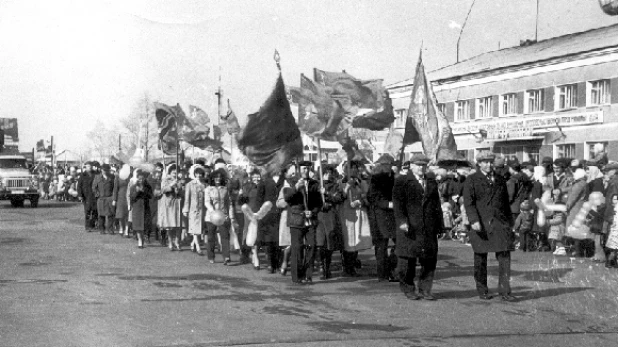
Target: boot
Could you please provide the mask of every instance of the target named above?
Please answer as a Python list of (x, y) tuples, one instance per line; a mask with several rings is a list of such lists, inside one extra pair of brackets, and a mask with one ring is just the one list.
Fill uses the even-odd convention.
[(343, 275), (347, 277), (357, 277), (358, 275), (356, 272), (355, 265), (354, 252), (345, 252), (344, 250), (343, 255), (344, 262), (343, 269), (344, 267)]

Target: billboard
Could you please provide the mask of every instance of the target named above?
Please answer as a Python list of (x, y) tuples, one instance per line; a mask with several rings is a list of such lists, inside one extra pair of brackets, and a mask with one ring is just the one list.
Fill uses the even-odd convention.
[[(5, 148), (18, 148), (18, 123), (16, 118), (0, 118), (0, 137), (3, 133), (4, 136), (3, 141)], [(2, 143), (2, 139), (0, 139), (0, 144)]]

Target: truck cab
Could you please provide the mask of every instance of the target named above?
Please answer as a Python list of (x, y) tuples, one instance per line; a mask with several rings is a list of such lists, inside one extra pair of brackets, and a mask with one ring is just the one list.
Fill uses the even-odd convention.
[(0, 154), (0, 200), (10, 200), (13, 207), (24, 207), (24, 200), (29, 200), (31, 207), (35, 208), (38, 206), (39, 196), (36, 181), (30, 172), (27, 167), (27, 162), (26, 158), (20, 155), (4, 155)]

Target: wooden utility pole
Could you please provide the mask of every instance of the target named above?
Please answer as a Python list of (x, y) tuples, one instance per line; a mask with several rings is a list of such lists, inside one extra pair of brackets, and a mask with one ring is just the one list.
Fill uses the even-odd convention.
[(150, 122), (149, 115), (149, 109), (148, 104), (149, 106), (149, 100), (147, 96), (145, 96), (145, 118), (145, 122), (146, 128), (145, 133), (144, 158), (146, 162), (148, 162), (149, 152), (149, 126)]

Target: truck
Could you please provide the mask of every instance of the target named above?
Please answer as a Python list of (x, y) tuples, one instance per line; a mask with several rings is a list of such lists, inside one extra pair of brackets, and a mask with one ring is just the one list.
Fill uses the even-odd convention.
[(26, 158), (18, 152), (18, 142), (17, 119), (13, 118), (0, 118), (0, 200), (10, 200), (12, 207), (24, 207), (24, 200), (29, 200), (31, 207), (37, 208), (39, 200), (39, 194), (35, 178), (29, 171)]

